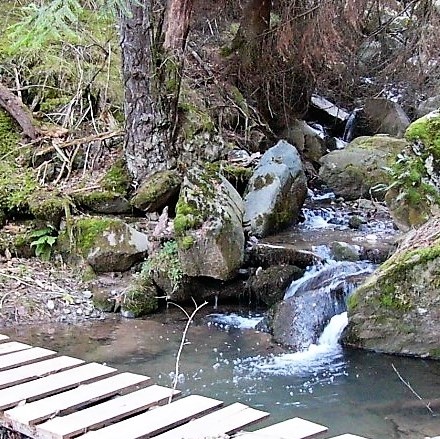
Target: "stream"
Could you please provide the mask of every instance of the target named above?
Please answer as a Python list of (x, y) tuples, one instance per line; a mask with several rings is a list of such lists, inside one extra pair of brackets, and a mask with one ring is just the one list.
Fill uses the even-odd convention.
[[(197, 315), (188, 332), (178, 371), (178, 388), (185, 394), (199, 394), (220, 399), (228, 403), (239, 401), (271, 413), (269, 420), (257, 426), (263, 426), (298, 416), (330, 427), (328, 437), (349, 432), (373, 439), (400, 438), (422, 439), (426, 436), (440, 435), (440, 362), (391, 356), (342, 348), (338, 343), (339, 336), (347, 322), (346, 312), (342, 312), (332, 318), (317, 341), (301, 352), (292, 352), (273, 343), (269, 335), (254, 329), (264, 314), (253, 304), (226, 306), (220, 302), (217, 310), (208, 304)], [(186, 320), (181, 310), (171, 306), (162, 313), (137, 320), (127, 320), (114, 316), (95, 322), (90, 321), (79, 327), (65, 326), (15, 327), (3, 331), (17, 340), (48, 348), (89, 361), (102, 362), (122, 370), (148, 375), (156, 384), (171, 385), (175, 372), (175, 362)], [(360, 248), (371, 247), (370, 254), (393, 241), (395, 232), (389, 220), (373, 217), (356, 230), (348, 230), (349, 217), (335, 205), (331, 205), (331, 197), (321, 197), (318, 207), (304, 208), (304, 223), (266, 241), (273, 244), (286, 243), (313, 251), (332, 263), (330, 255), (330, 242), (342, 240)], [(309, 277), (313, 277), (313, 267), (304, 278), (289, 288), (285, 295), (293, 295)], [(432, 415), (414, 393), (422, 396), (425, 401), (433, 400)], [(362, 262), (362, 275), (374, 269), (372, 263)], [(412, 387), (412, 392), (394, 370), (393, 366)]]

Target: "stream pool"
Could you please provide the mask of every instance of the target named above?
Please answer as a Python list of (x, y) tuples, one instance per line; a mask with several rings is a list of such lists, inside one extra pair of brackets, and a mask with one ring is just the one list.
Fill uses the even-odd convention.
[[(272, 343), (269, 336), (251, 328), (255, 322), (254, 316), (249, 317), (247, 311), (233, 310), (246, 318), (207, 315), (227, 310), (213, 310), (205, 307), (189, 330), (180, 363), (178, 387), (185, 394), (200, 394), (220, 399), (228, 403), (239, 401), (272, 413), (266, 425), (297, 416), (328, 426), (332, 435), (350, 432), (373, 439), (400, 438), (420, 439), (440, 434), (440, 362), (403, 358), (343, 349), (338, 344), (324, 350), (314, 346), (315, 352), (293, 354)], [(174, 374), (176, 355), (186, 321), (180, 310), (171, 309), (165, 313), (139, 320), (125, 320), (116, 317), (78, 327), (64, 326), (17, 327), (2, 331), (16, 339), (49, 348), (90, 361), (102, 362), (120, 369), (150, 376), (153, 382), (164, 385), (171, 385)], [(392, 365), (420, 396), (432, 402), (433, 416), (397, 375)]]

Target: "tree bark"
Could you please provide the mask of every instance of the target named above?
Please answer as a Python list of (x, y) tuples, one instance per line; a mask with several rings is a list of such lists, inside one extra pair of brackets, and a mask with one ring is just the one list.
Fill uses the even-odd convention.
[(136, 181), (140, 182), (155, 172), (175, 167), (179, 154), (179, 149), (175, 144), (177, 125), (177, 111), (183, 66), (183, 53), (187, 37), (192, 6), (192, 0), (169, 0), (168, 5), (165, 9), (161, 0), (144, 0), (142, 5), (131, 1), (131, 16), (121, 16), (121, 39), (123, 74), (125, 93), (125, 117), (126, 121), (125, 154), (128, 168)]
[(23, 134), (32, 140), (35, 140), (38, 134), (38, 131), (36, 127), (30, 112), (21, 101), (17, 96), (10, 92), (8, 88), (1, 84), (0, 85), (0, 106), (2, 107), (13, 117), (23, 130)]
[(241, 63), (243, 66), (251, 67), (256, 65), (260, 60), (262, 53), (263, 42), (270, 25), (271, 0), (248, 0), (243, 9), (242, 17), (239, 30), (233, 42), (233, 48), (237, 50), (239, 54)]
[(185, 47), (193, 5), (193, 0), (170, 0), (168, 5), (165, 23), (165, 34), (164, 49), (172, 51), (183, 51)]

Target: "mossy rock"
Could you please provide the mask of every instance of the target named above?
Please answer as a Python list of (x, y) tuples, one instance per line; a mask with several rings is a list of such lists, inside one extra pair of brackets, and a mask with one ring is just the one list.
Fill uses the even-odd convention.
[(432, 357), (432, 353), (440, 348), (440, 340), (438, 336), (440, 329), (438, 317), (440, 310), (439, 293), (440, 282), (438, 274), (440, 270), (440, 218), (436, 216), (417, 230), (410, 232), (402, 242), (396, 253), (386, 262), (362, 285), (353, 293), (348, 302), (349, 318), (349, 325), (344, 334), (345, 344), (388, 353)]
[(126, 195), (130, 186), (132, 179), (129, 173), (124, 160), (119, 158), (109, 169), (106, 173), (101, 181), (101, 185), (104, 190), (122, 195)]
[(405, 133), (405, 137), (409, 142), (417, 141), (421, 141), (431, 152), (436, 154), (436, 158), (440, 158), (440, 111), (434, 111), (418, 119), (410, 124)]
[(105, 214), (120, 214), (129, 213), (132, 211), (132, 207), (126, 198), (120, 194), (121, 193), (105, 190), (95, 190), (90, 192), (85, 192), (75, 193), (71, 195), (73, 201), (76, 206), (81, 207), (96, 213)]
[(243, 204), (241, 197), (228, 181), (221, 175), (209, 168), (194, 167), (188, 171), (181, 188), (174, 221), (174, 229), (178, 246), (179, 256), (183, 272), (189, 276), (206, 276), (222, 280), (227, 280), (234, 276), (243, 260), (244, 254), (244, 233), (242, 228)]
[(124, 298), (121, 307), (121, 313), (124, 317), (131, 318), (135, 318), (155, 312), (158, 307), (158, 292), (152, 280), (148, 277), (140, 276), (132, 282), (124, 295)]
[(138, 209), (150, 212), (160, 211), (165, 206), (172, 197), (177, 196), (180, 186), (182, 182), (182, 178), (176, 170), (164, 170), (155, 173), (142, 182), (135, 195), (131, 200), (131, 204)]
[(29, 210), (28, 201), (31, 196), (39, 186), (36, 180), (33, 170), (19, 167), (12, 163), (6, 161), (0, 162), (0, 208), (7, 213), (12, 211), (15, 212), (22, 212), (27, 213)]
[(40, 220), (56, 228), (58, 228), (62, 218), (65, 214), (65, 210), (69, 207), (69, 200), (63, 197), (61, 193), (54, 191), (49, 191), (44, 189), (40, 189), (34, 191), (28, 199), (29, 210), (32, 215), (34, 215), (37, 220)]
[(425, 222), (440, 209), (440, 112), (436, 111), (428, 114), (410, 124), (405, 133), (405, 137), (410, 144), (403, 152), (391, 168), (392, 186), (385, 198), (387, 205), (396, 224), (401, 230), (406, 231)]
[(148, 237), (129, 226), (120, 219), (109, 217), (80, 217), (76, 218), (69, 218), (67, 228), (60, 233), (57, 243), (57, 248), (71, 263), (88, 263), (97, 273), (101, 272), (124, 271), (128, 270), (134, 263), (138, 262), (144, 258), (149, 246)]
[(151, 278), (161, 291), (163, 291), (169, 300), (175, 300), (182, 301), (186, 298), (183, 285), (184, 275), (181, 263), (179, 258), (177, 242), (173, 240), (164, 243), (159, 250), (149, 257), (143, 264), (141, 275), (144, 278)]
[(358, 137), (343, 150), (332, 151), (321, 158), (319, 176), (335, 194), (349, 200), (373, 196), (379, 199), (383, 199), (385, 195), (384, 188), (391, 184), (392, 178), (387, 169), (393, 165), (398, 155), (409, 145), (405, 140), (383, 135)]

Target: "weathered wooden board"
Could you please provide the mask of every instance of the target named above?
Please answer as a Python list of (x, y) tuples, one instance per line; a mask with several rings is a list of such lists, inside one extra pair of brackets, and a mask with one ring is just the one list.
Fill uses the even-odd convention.
[(223, 434), (231, 434), (249, 425), (268, 417), (269, 413), (257, 410), (240, 403), (235, 403), (203, 417), (192, 421), (180, 427), (168, 432), (158, 435), (156, 439), (190, 439), (208, 437), (216, 437)]
[(302, 439), (315, 438), (328, 430), (327, 427), (296, 417), (255, 431), (251, 433), (243, 432), (236, 435), (236, 437), (254, 439)]
[[(147, 438), (164, 431), (180, 425), (197, 416), (201, 416), (214, 410), (222, 405), (221, 401), (197, 395), (192, 395), (187, 397), (180, 399), (170, 404), (165, 405), (96, 431), (87, 433), (80, 439), (136, 439)], [(180, 437), (176, 435), (172, 437), (176, 439)]]
[(73, 369), (61, 372), (23, 384), (16, 385), (0, 391), (0, 411), (14, 406), (23, 401), (34, 400), (75, 387), (83, 383), (116, 373), (115, 369), (95, 363), (92, 363), (80, 366)]
[(37, 347), (35, 348), (27, 349), (25, 350), (0, 356), (0, 371), (2, 371), (29, 364), (36, 362), (44, 358), (49, 358), (55, 356), (56, 352), (46, 349)]
[(170, 388), (154, 385), (123, 396), (116, 398), (63, 417), (56, 417), (36, 427), (37, 436), (46, 438), (57, 439), (67, 439), (86, 431), (103, 427), (132, 415), (146, 410), (151, 407), (168, 401), (170, 397), (179, 394), (179, 391), (174, 391)]
[(0, 355), (10, 354), (8, 353), (16, 352), (31, 348), (31, 346), (23, 343), (17, 342), (11, 341), (13, 342), (8, 342), (0, 344)]
[(367, 438), (351, 434), (345, 434), (334, 437), (328, 439), (367, 439)]
[(126, 372), (88, 384), (81, 385), (74, 389), (58, 394), (8, 410), (4, 414), (5, 419), (10, 429), (14, 430), (29, 436), (33, 436), (34, 431), (32, 426), (55, 416), (67, 414), (99, 401), (113, 396), (119, 394), (123, 394), (143, 387), (149, 383), (150, 378), (140, 375)]
[(0, 372), (0, 389), (9, 387), (36, 379), (47, 375), (69, 369), (84, 363), (83, 361), (72, 357), (61, 356), (36, 363), (19, 367), (12, 369)]

